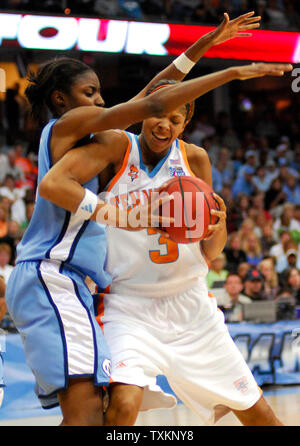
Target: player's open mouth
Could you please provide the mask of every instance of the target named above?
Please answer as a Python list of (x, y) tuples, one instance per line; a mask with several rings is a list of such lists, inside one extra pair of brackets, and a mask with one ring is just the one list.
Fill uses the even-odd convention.
[(157, 135), (153, 133), (152, 134), (155, 138), (156, 139), (159, 141), (160, 141), (164, 142), (168, 140), (168, 137), (162, 137)]

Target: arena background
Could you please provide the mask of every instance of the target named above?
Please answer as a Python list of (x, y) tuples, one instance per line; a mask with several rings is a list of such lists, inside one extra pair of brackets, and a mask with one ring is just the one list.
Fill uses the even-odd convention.
[[(28, 71), (52, 57), (66, 55), (79, 58), (93, 67), (99, 74), (107, 107), (126, 100), (134, 95), (158, 72), (199, 37), (220, 23), (224, 10), (233, 18), (252, 9), (262, 16), (261, 27), (249, 38), (238, 38), (210, 50), (192, 70), (187, 79), (202, 75), (234, 65), (257, 61), (291, 62), (294, 66), (294, 72), (281, 78), (262, 78), (243, 82), (235, 81), (201, 97), (197, 102), (193, 122), (187, 127), (184, 138), (207, 149), (212, 164), (214, 188), (227, 203), (229, 240), (237, 233), (240, 239), (240, 248), (245, 254), (244, 263), (258, 269), (263, 258), (273, 257), (277, 286), (265, 279), (263, 299), (275, 303), (285, 293), (285, 301), (278, 303), (275, 314), (254, 315), (248, 320), (231, 321), (229, 312), (225, 313), (230, 331), (276, 412), (287, 425), (299, 425), (298, 413), (300, 389), (299, 324), (300, 256), (300, 187), (299, 183), (300, 149), (299, 113), (300, 9), (296, 2), (290, 1), (171, 1), (85, 1), (43, 2), (43, 6), (33, 1), (10, 0), (1, 2), (0, 19), (0, 149), (0, 253), (7, 251), (3, 244), (10, 247), (8, 260), (0, 265), (0, 274), (7, 278), (15, 262), (15, 248), (28, 224), (34, 203), (37, 168), (36, 160), (40, 131), (33, 123), (23, 95)], [(26, 363), (20, 339), (7, 313), (2, 322), (1, 347), (4, 366), (5, 396), (0, 412), (0, 425), (57, 425), (60, 418), (60, 409), (41, 410), (33, 391), (34, 379)], [(157, 411), (139, 415), (137, 425), (201, 425), (201, 421), (180, 403), (174, 411)], [(230, 246), (228, 241), (225, 260), (220, 274), (221, 286), (215, 287), (216, 295), (222, 294), (226, 272), (237, 270), (239, 265), (229, 264)], [(250, 187), (238, 181), (238, 172), (250, 159), (254, 169)], [(5, 164), (10, 155), (16, 168), (10, 193), (5, 182)], [(269, 206), (275, 193), (268, 177), (281, 179), (278, 193), (285, 194), (275, 209)], [(296, 285), (286, 279), (291, 267), (297, 269), (298, 279)], [(222, 420), (221, 425), (237, 425), (237, 420), (230, 415)], [(165, 390), (172, 392), (163, 376), (158, 380)], [(90, 39), (85, 31), (91, 26)], [(129, 130), (138, 131), (139, 125)], [(282, 232), (289, 234), (283, 240)]]

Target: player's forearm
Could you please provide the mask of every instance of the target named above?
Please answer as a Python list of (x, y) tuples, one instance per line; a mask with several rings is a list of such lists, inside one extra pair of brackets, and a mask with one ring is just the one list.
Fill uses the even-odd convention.
[(201, 242), (202, 246), (202, 250), (208, 260), (211, 261), (218, 257), (223, 251), (225, 247), (227, 240), (227, 232), (226, 228), (225, 228), (221, 230), (217, 232), (216, 232), (212, 238), (207, 240), (204, 240)]
[[(70, 178), (53, 178), (50, 174), (49, 177), (46, 176), (41, 182), (38, 189), (41, 196), (54, 204), (74, 214), (77, 213), (85, 195), (85, 190), (77, 181)], [(97, 198), (97, 204), (93, 213), (88, 217), (92, 220), (104, 224), (116, 227), (126, 228), (130, 227), (127, 211), (122, 210)]]

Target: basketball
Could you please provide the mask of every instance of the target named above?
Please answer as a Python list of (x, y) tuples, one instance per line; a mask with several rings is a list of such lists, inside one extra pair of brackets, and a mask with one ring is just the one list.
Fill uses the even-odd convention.
[(198, 178), (186, 176), (178, 176), (168, 181), (164, 186), (160, 193), (167, 193), (174, 196), (174, 199), (168, 203), (164, 203), (161, 207), (161, 215), (174, 218), (174, 222), (168, 226), (163, 226), (163, 228), (169, 235), (171, 239), (177, 243), (191, 243), (199, 241), (209, 236), (208, 226), (216, 224), (219, 218), (210, 214), (211, 209), (219, 210), (219, 204), (213, 196), (214, 192), (210, 186), (205, 182)]

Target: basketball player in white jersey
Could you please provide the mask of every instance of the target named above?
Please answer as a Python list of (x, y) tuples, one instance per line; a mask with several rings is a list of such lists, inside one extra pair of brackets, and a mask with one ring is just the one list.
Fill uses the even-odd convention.
[[(189, 244), (178, 244), (151, 230), (124, 233), (112, 227), (108, 227), (108, 251), (106, 270), (114, 278), (108, 290), (100, 295), (98, 320), (104, 331), (112, 356), (112, 367), (110, 391), (110, 402), (105, 419), (106, 425), (133, 425), (140, 410), (171, 407), (175, 404), (173, 396), (163, 393), (156, 383), (156, 375), (165, 375), (175, 394), (207, 423), (212, 423), (231, 409), (244, 425), (282, 425), (263, 397), (251, 372), (225, 326), (223, 313), (217, 309), (216, 299), (208, 292), (205, 277), (208, 271), (207, 260), (211, 261), (222, 252), (226, 242), (226, 210), (223, 200), (216, 195), (221, 210), (210, 212), (219, 217), (218, 223), (208, 228), (214, 233), (209, 239)], [(191, 104), (159, 117), (144, 120), (141, 135), (127, 134), (130, 141), (120, 170), (108, 185), (111, 201), (124, 209), (129, 209), (172, 177), (181, 175), (196, 176), (212, 185), (210, 161), (204, 149), (185, 143), (179, 138), (190, 118)], [(169, 86), (163, 82), (153, 90)]]
[[(221, 210), (216, 214), (220, 220), (213, 228), (214, 236), (200, 244), (191, 244), (182, 249), (156, 233), (141, 231), (135, 239), (129, 232), (117, 229), (108, 230), (108, 254), (105, 271), (112, 277), (111, 293), (104, 297), (105, 315), (99, 315), (100, 324), (104, 325), (113, 360), (111, 404), (105, 420), (108, 425), (133, 424), (140, 408), (170, 407), (170, 396), (162, 395), (154, 385), (156, 374), (164, 374), (178, 396), (204, 418), (213, 418), (214, 409), (224, 406), (233, 410), (244, 424), (274, 425), (280, 423), (262, 397), (250, 371), (227, 331), (222, 314), (217, 309), (215, 300), (209, 298), (205, 282), (206, 267), (205, 256), (209, 259), (215, 258), (225, 245), (224, 205), (220, 199)], [(107, 172), (107, 168), (116, 175), (109, 178), (108, 190), (116, 197), (113, 204), (124, 202), (125, 206), (119, 210), (130, 212), (140, 197), (135, 194), (121, 196), (116, 188), (118, 183), (130, 186), (129, 191), (147, 195), (149, 190), (160, 186), (174, 174), (194, 174), (211, 184), (210, 166), (205, 151), (194, 146), (186, 147), (177, 140), (188, 120), (189, 106), (183, 106), (206, 92), (232, 79), (245, 79), (270, 75), (280, 76), (292, 69), (292, 65), (276, 64), (253, 64), (247, 66), (231, 68), (196, 79), (159, 89), (150, 95), (160, 100), (164, 110), (153, 120), (146, 121), (141, 137), (117, 130), (106, 131), (95, 135), (95, 140), (90, 144), (68, 152), (50, 169), (40, 183), (39, 193), (58, 206), (74, 212), (82, 198), (82, 186), (97, 174)], [(133, 414), (129, 415), (121, 411), (127, 407), (134, 408)]]

